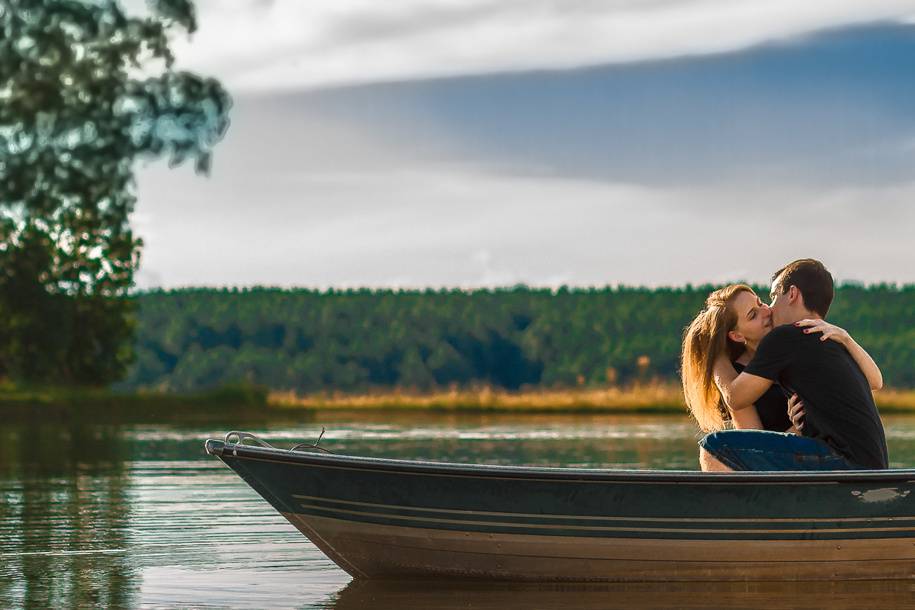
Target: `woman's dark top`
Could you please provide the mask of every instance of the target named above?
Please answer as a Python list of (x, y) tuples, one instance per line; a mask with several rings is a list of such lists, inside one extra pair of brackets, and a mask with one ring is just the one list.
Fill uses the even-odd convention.
[[(780, 386), (775, 382), (754, 404), (764, 429), (769, 431), (784, 432), (793, 425), (787, 414), (787, 400)], [(745, 366), (735, 361), (731, 363), (738, 374), (744, 370)]]

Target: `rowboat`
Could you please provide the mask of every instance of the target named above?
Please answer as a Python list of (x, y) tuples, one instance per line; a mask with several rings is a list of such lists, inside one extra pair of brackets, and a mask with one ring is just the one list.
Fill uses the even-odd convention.
[(804, 472), (709, 473), (690, 471), (636, 471), (459, 464), (335, 455), (299, 445), (290, 450), (272, 447), (248, 433), (230, 432), (224, 440), (206, 440), (206, 451), (222, 460), (344, 571), (359, 579), (393, 579), (417, 577), (579, 582), (873, 580), (912, 579), (915, 569), (915, 470)]

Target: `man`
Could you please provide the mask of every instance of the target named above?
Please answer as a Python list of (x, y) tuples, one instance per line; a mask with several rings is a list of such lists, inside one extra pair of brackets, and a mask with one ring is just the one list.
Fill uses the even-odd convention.
[(716, 380), (730, 409), (735, 412), (749, 407), (776, 382), (789, 394), (797, 394), (802, 398), (805, 415), (802, 430), (804, 437), (761, 431), (731, 430), (708, 435), (699, 443), (707, 452), (732, 470), (805, 470), (880, 469), (889, 467), (884, 430), (875, 406), (869, 383), (846, 349), (837, 342), (820, 340), (817, 334), (808, 332), (797, 324), (801, 319), (824, 319), (834, 296), (833, 277), (820, 262), (812, 259), (800, 259), (789, 264), (773, 275), (770, 307), (775, 328), (760, 342), (755, 356), (739, 376), (727, 360), (715, 364)]

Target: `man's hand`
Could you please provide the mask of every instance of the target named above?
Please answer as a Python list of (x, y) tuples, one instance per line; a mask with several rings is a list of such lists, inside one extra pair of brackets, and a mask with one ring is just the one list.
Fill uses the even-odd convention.
[(795, 392), (788, 400), (788, 408), (787, 413), (795, 428), (800, 432), (804, 426), (804, 417), (805, 415), (803, 402)]

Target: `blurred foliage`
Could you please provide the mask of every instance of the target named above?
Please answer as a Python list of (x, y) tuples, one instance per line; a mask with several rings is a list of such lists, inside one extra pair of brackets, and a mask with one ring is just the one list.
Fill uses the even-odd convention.
[[(522, 287), (477, 291), (443, 290), (414, 291), (370, 290), (327, 291), (266, 289), (190, 289), (148, 292), (137, 296), (139, 308), (136, 362), (121, 388), (189, 391), (243, 382), (292, 392), (359, 391), (395, 387), (420, 390), (455, 387), (540, 388), (595, 387), (637, 382), (676, 381), (682, 331), (701, 307), (712, 286), (678, 288), (533, 289)], [(915, 388), (915, 286), (844, 286), (839, 289), (829, 319), (843, 326), (876, 358), (890, 386)]]
[(130, 229), (129, 216), (135, 205), (133, 162), (140, 157), (167, 157), (171, 166), (193, 159), (198, 172), (208, 172), (211, 149), (227, 130), (230, 99), (218, 82), (175, 70), (169, 45), (172, 35), (193, 32), (197, 25), (190, 0), (156, 0), (141, 14), (127, 14), (116, 1), (46, 0), (0, 0), (0, 311), (0, 377), (27, 382), (102, 385), (122, 377), (132, 359), (133, 303), (127, 296), (139, 261), (141, 242)]

